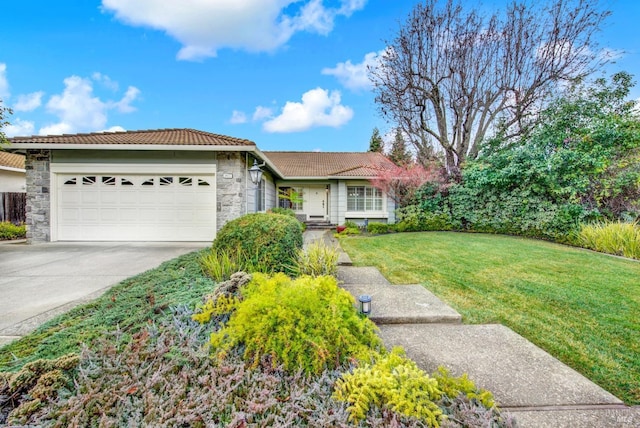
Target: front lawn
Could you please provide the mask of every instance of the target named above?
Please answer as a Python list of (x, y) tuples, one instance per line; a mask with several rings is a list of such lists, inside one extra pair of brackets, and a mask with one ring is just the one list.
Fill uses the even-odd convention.
[(640, 263), (551, 243), (507, 236), (442, 232), (388, 234), (375, 237), (344, 237), (340, 242), (356, 265), (374, 265), (394, 284), (420, 283), (462, 313), (464, 322), (473, 324), (496, 323), (504, 324), (600, 385), (629, 404), (640, 404)]

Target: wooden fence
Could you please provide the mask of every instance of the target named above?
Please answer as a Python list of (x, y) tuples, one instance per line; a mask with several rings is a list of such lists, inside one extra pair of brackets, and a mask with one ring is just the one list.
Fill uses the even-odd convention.
[(0, 192), (0, 221), (9, 221), (15, 224), (25, 223), (26, 219), (26, 193), (4, 193)]

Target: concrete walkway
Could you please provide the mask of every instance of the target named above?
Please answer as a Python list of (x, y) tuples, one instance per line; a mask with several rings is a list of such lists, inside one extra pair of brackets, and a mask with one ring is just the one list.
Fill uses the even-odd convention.
[(0, 243), (0, 346), (27, 334), (43, 323), (75, 306), (97, 298), (110, 287), (125, 279), (155, 267), (164, 261), (206, 247), (210, 243), (173, 243), (151, 242), (124, 243), (92, 242), (57, 242), (52, 243), (29, 245), (22, 243)]
[[(338, 277), (342, 286), (356, 297), (361, 294), (372, 295), (372, 320), (381, 328), (379, 333), (387, 347), (402, 346), (410, 357), (425, 371), (433, 373), (441, 364), (457, 376), (467, 373), (477, 386), (490, 390), (503, 410), (512, 414), (521, 428), (601, 428), (605, 427), (628, 428), (640, 428), (640, 407), (628, 408), (622, 401), (503, 325), (463, 325), (459, 314), (420, 285), (392, 285), (373, 267), (352, 267), (349, 259), (348, 265), (339, 266)], [(306, 236), (306, 244), (321, 239), (336, 245), (330, 232), (324, 234), (314, 231)]]

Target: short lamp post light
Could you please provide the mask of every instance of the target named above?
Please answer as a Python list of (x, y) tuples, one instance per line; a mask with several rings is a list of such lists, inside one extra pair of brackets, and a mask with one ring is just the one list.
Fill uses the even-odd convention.
[(372, 299), (371, 296), (367, 295), (361, 295), (358, 297), (360, 309), (360, 313), (366, 316), (369, 316), (371, 312), (371, 303)]

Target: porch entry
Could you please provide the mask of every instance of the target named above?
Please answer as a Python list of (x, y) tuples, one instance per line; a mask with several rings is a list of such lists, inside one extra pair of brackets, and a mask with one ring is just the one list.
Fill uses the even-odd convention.
[(322, 221), (327, 220), (329, 209), (329, 191), (327, 186), (323, 185), (317, 186), (293, 187), (280, 187), (279, 192), (280, 197), (279, 204), (280, 207), (293, 209), (299, 217), (305, 221), (313, 221), (311, 220)]

